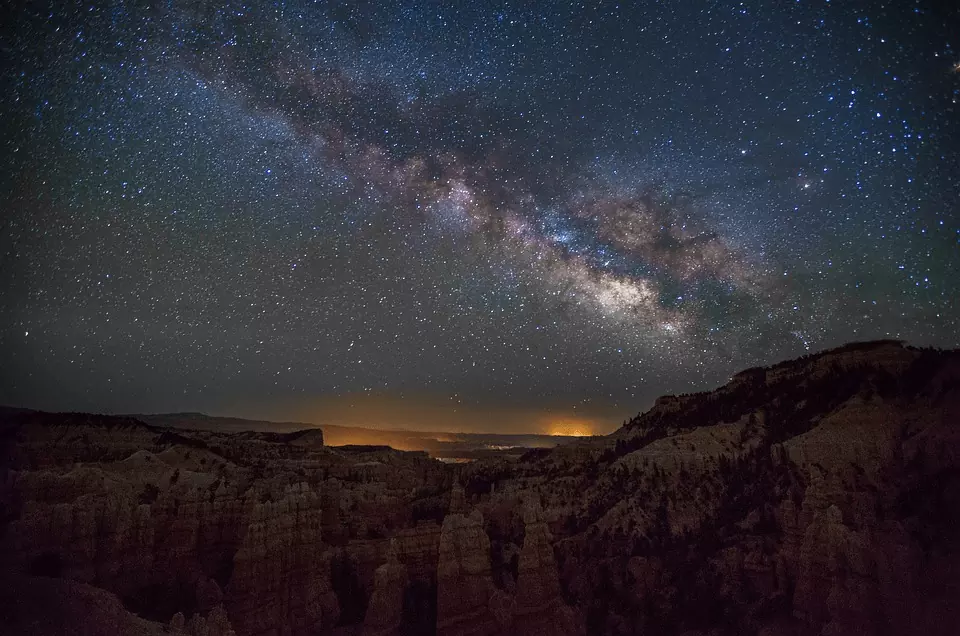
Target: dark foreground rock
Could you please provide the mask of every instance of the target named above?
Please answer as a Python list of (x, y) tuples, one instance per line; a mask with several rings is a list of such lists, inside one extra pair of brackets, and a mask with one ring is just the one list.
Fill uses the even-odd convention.
[(608, 437), (453, 467), (420, 454), (373, 446), (330, 448), (318, 431), (282, 433), (173, 430), (122, 417), (6, 410), (0, 411), (0, 620), (3, 634), (120, 634), (186, 633), (207, 636), (274, 634), (794, 634), (953, 634), (960, 621), (960, 353), (913, 349), (891, 341), (859, 344), (739, 374), (715, 392), (666, 397)]

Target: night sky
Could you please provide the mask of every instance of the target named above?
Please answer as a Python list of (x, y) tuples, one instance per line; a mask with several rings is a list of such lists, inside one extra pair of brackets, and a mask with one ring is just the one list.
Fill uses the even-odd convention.
[(3, 15), (0, 159), (0, 403), (53, 410), (113, 412), (183, 411), (444, 430), (549, 431), (562, 422), (606, 432), (662, 395), (714, 388), (739, 370), (859, 339), (895, 338), (944, 348), (960, 344), (960, 12), (948, 2), (448, 2), (321, 2), (199, 3), (28, 3)]

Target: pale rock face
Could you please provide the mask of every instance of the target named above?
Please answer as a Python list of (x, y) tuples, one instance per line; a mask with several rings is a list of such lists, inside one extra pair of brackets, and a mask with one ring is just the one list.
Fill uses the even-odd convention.
[(321, 518), (320, 500), (305, 483), (288, 487), (283, 499), (260, 503), (251, 495), (245, 502), (246, 531), (233, 560), (233, 572), (226, 590), (225, 603), (241, 634), (267, 633), (277, 625), (286, 625), (294, 634), (335, 624), (338, 613), (336, 598), (329, 583), (329, 563), (321, 539)]
[(412, 528), (405, 528), (398, 531), (392, 541), (395, 547), (398, 560), (405, 566), (411, 579), (425, 583), (433, 583), (436, 579), (437, 568), (439, 553), (439, 547), (442, 530), (441, 526), (432, 522), (423, 522)]
[(491, 579), (490, 542), (484, 530), (482, 514), (476, 509), (470, 516), (451, 514), (444, 518), (439, 548), (437, 633), (442, 635), (481, 634), (572, 634), (577, 632), (573, 612), (564, 604), (560, 595), (558, 574), (549, 532), (539, 503), (534, 497), (523, 506), (524, 540), (520, 555), (515, 593), (495, 588)]
[(178, 632), (185, 630), (186, 621), (184, 616), (182, 612), (178, 612), (170, 619), (169, 625), (172, 629)]
[(365, 616), (362, 632), (363, 636), (395, 636), (399, 634), (402, 619), (403, 597), (408, 581), (407, 568), (398, 561), (396, 553), (397, 546), (395, 541), (391, 541), (391, 546), (387, 558), (387, 562), (376, 569), (374, 588)]
[[(876, 494), (882, 485), (884, 467), (894, 464), (904, 419), (878, 405), (860, 402), (848, 405), (807, 433), (784, 444), (791, 461), (809, 472), (809, 482), (799, 513), (782, 515), (791, 538), (784, 546), (784, 554), (795, 578), (794, 615), (804, 623), (827, 634), (854, 633), (874, 633), (883, 626), (897, 626), (902, 632), (908, 629), (913, 608), (919, 605), (915, 591), (919, 582), (921, 554), (899, 521), (878, 519), (877, 510), (882, 503)], [(851, 482), (861, 485), (851, 489)]]
[(491, 579), (490, 552), (490, 542), (484, 530), (482, 513), (475, 511), (470, 515), (449, 514), (444, 519), (441, 531), (437, 576), (437, 636), (479, 636), (498, 633), (502, 628), (491, 608), (495, 589)]
[[(183, 626), (180, 628), (187, 634), (191, 636), (237, 636), (231, 626), (223, 607), (218, 605), (211, 610), (205, 617), (200, 614), (196, 614), (188, 621), (184, 624), (182, 614), (177, 613), (178, 618), (177, 623)], [(170, 625), (173, 627), (173, 620)]]
[(519, 559), (516, 604), (513, 624), (515, 633), (522, 634), (528, 633), (561, 634), (574, 633), (569, 610), (563, 603), (560, 594), (559, 580), (549, 531), (545, 522), (539, 501), (532, 496), (524, 505), (523, 516), (525, 528), (524, 540)]
[(524, 513), (525, 535), (519, 561), (517, 588), (518, 611), (532, 610), (536, 611), (557, 600), (559, 596), (559, 586), (550, 535), (543, 518), (539, 503), (531, 501), (525, 505)]
[(459, 481), (455, 481), (451, 492), (449, 510), (448, 509), (449, 514), (467, 514), (467, 506), (464, 489), (462, 485)]
[[(268, 633), (284, 624), (295, 634), (333, 626), (340, 610), (330, 584), (330, 569), (322, 534), (323, 500), (308, 482), (262, 478), (191, 441), (192, 446), (175, 445), (156, 452), (140, 449), (117, 461), (108, 441), (113, 433), (121, 449), (132, 443), (130, 430), (137, 432), (139, 442), (151, 449), (170, 433), (153, 434), (144, 426), (130, 428), (71, 425), (55, 439), (75, 434), (88, 442), (74, 445), (81, 458), (96, 453), (111, 458), (110, 462), (57, 466), (43, 460), (42, 444), (53, 444), (51, 429), (29, 423), (20, 429), (24, 449), (18, 469), (7, 473), (1, 494), (17, 513), (0, 541), (0, 562), (6, 569), (25, 572), (40, 568), (44, 573), (87, 582), (116, 592), (138, 612), (167, 621), (180, 602), (198, 612), (181, 626), (213, 636), (233, 633), (221, 617), (234, 625), (238, 634)], [(237, 456), (284, 455), (255, 439), (246, 452), (239, 443), (232, 451)], [(216, 578), (230, 582), (222, 589)], [(310, 441), (315, 448), (319, 439), (315, 434)]]

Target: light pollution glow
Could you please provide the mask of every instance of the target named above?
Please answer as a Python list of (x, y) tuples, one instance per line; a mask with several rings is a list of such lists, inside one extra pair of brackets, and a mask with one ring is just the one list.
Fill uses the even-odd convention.
[(216, 409), (218, 414), (278, 421), (293, 421), (325, 426), (331, 425), (383, 430), (461, 433), (504, 433), (585, 436), (612, 432), (620, 423), (624, 411), (638, 410), (634, 408), (594, 408), (572, 405), (551, 405), (540, 408), (508, 405), (478, 408), (454, 397), (424, 396), (403, 396), (383, 394), (351, 394), (307, 400), (285, 400), (270, 404), (245, 404), (236, 402), (223, 409)]
[(574, 417), (552, 420), (548, 429), (550, 435), (561, 436), (584, 437), (596, 434), (597, 426), (596, 422), (587, 419)]

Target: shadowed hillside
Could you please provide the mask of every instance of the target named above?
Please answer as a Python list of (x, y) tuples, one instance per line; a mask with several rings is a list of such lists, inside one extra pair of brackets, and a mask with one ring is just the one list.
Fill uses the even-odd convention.
[[(124, 417), (3, 411), (0, 563), (7, 579), (44, 602), (20, 603), (4, 594), (0, 614), (14, 633), (60, 633), (56, 625), (85, 620), (82, 599), (98, 599), (88, 618), (144, 633), (161, 628), (193, 634), (575, 634), (951, 634), (960, 616), (960, 352), (915, 349), (887, 341), (858, 344), (739, 374), (717, 391), (665, 397), (611, 435), (447, 466), (420, 452), (404, 452), (378, 446), (328, 447), (319, 431), (250, 432), (171, 429)], [(34, 616), (45, 603), (62, 604), (62, 612), (42, 622)]]

